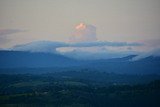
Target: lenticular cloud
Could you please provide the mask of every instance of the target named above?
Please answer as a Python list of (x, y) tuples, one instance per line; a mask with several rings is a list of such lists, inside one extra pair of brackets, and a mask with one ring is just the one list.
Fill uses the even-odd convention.
[(87, 25), (83, 23), (81, 23), (75, 27), (75, 30), (73, 34), (70, 39), (70, 42), (74, 42), (72, 43), (77, 42), (92, 42), (97, 40), (96, 35), (96, 27), (92, 25)]

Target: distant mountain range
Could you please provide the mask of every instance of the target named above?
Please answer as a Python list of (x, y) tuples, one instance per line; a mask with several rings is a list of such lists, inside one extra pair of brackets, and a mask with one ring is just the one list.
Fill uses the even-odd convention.
[(60, 66), (62, 67), (74, 65), (74, 64), (76, 61), (74, 60), (61, 55), (53, 53), (44, 53), (40, 52), (42, 53), (36, 52), (37, 53), (31, 52), (15, 51), (0, 51), (0, 68), (12, 68), (27, 67), (31, 68), (40, 67), (56, 67)]
[(59, 68), (65, 70), (81, 70), (85, 69), (90, 70), (95, 70), (105, 72), (121, 73), (134, 74), (160, 74), (160, 57), (156, 57), (150, 56), (146, 58), (140, 60), (134, 61), (132, 61), (132, 58), (136, 57), (136, 55), (131, 55), (126, 57), (120, 58), (105, 59), (93, 60), (77, 60), (66, 57), (65, 56), (53, 53), (49, 53), (37, 52), (36, 53), (32, 52), (12, 51), (0, 51), (0, 68), (6, 69), (13, 68), (52, 68), (50, 69)]

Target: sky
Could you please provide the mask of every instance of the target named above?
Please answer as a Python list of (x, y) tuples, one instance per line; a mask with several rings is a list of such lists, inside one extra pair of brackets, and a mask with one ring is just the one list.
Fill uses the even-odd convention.
[[(77, 33), (78, 34), (89, 37), (94, 31), (95, 37), (91, 39), (89, 38), (85, 39), (90, 41), (94, 40), (103, 41), (130, 42), (140, 42), (149, 41), (160, 40), (160, 0), (0, 0), (0, 48), (5, 48), (20, 44), (28, 43), (29, 42), (43, 40), (58, 41), (71, 42), (75, 41), (76, 42), (84, 38), (76, 38)], [(87, 27), (87, 31), (76, 30), (76, 27), (83, 23)]]

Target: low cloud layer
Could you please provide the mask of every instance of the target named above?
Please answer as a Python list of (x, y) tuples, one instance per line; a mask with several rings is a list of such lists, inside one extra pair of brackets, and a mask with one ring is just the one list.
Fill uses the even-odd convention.
[(134, 43), (120, 42), (115, 42), (101, 41), (96, 41), (94, 42), (85, 42), (75, 43), (69, 44), (69, 46), (78, 47), (89, 47), (100, 46), (98, 47), (105, 46), (119, 47), (128, 46), (141, 46), (144, 44), (138, 43)]
[(9, 36), (8, 38), (9, 35), (21, 32), (23, 32), (23, 30), (15, 29), (0, 29), (0, 45), (5, 43), (9, 41)]
[(74, 56), (74, 58), (79, 59), (93, 59), (114, 58), (121, 57), (134, 54), (138, 54), (133, 50), (130, 48), (137, 47), (141, 47), (142, 45), (143, 44), (136, 43), (118, 42), (111, 42), (103, 41), (91, 42), (75, 43), (53, 42), (55, 41), (35, 41), (37, 42), (33, 42), (26, 44), (14, 46), (15, 47), (10, 48), (10, 50), (22, 51), (39, 52), (59, 53), (64, 55), (70, 57)]
[(75, 43), (68, 43), (62, 42), (46, 41), (37, 41), (29, 43), (25, 44), (13, 46), (13, 47), (9, 49), (16, 50), (23, 50), (34, 51), (45, 52), (45, 51), (49, 52), (49, 50), (55, 50), (57, 48), (61, 48), (66, 47), (70, 48), (71, 47), (78, 47), (76, 48), (82, 47), (80, 48), (89, 47), (101, 47), (105, 46), (114, 47), (127, 47), (125, 46), (131, 47), (135, 47), (139, 46), (137, 47), (144, 45), (139, 43), (135, 43), (119, 42), (111, 42), (103, 41), (91, 42)]
[(48, 52), (59, 53), (70, 57), (75, 56), (75, 58), (86, 59), (91, 59), (94, 57), (95, 59), (102, 58), (100, 59), (107, 58), (113, 58), (126, 56), (131, 55), (138, 55), (132, 59), (134, 60), (132, 61), (139, 60), (145, 58), (149, 56), (160, 56), (160, 50), (159, 46), (160, 46), (158, 42), (148, 42), (136, 43), (118, 42), (99, 41), (92, 42), (68, 43), (61, 42), (47, 41), (36, 41), (38, 42), (33, 42), (26, 44), (18, 45), (11, 48), (9, 49), (12, 50), (26, 51), (37, 52)]
[(97, 40), (96, 33), (96, 27), (92, 25), (87, 25), (83, 23), (81, 23), (75, 27), (75, 30), (73, 34), (70, 38), (70, 42), (74, 42), (72, 43), (79, 42), (92, 42)]
[(16, 29), (0, 29), (0, 36), (10, 35), (11, 34), (15, 33), (22, 32), (22, 30)]
[(59, 42), (47, 41), (34, 41), (36, 42), (32, 42), (25, 44), (13, 46), (13, 47), (9, 49), (11, 50), (19, 51), (23, 51), (38, 52), (45, 52), (50, 53), (54, 52), (55, 53), (56, 52), (56, 48), (68, 46), (67, 44), (63, 42)]
[(63, 55), (73, 58), (83, 60), (88, 60), (103, 59), (117, 58), (124, 57), (130, 55), (137, 55), (138, 53), (139, 52), (132, 51), (127, 49), (128, 46), (120, 47), (113, 47), (107, 46), (105, 47), (71, 47), (57, 48), (57, 51), (61, 53)]
[(143, 41), (144, 45), (141, 50), (145, 50), (145, 52), (140, 52), (142, 53), (137, 56), (133, 58), (133, 61), (139, 60), (150, 56), (154, 56), (155, 57), (160, 56), (160, 39), (157, 39), (153, 40)]

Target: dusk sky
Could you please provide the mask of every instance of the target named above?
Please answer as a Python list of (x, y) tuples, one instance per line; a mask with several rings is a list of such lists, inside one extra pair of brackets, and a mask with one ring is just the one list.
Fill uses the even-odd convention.
[[(70, 38), (72, 38), (75, 34), (75, 27), (81, 23), (85, 24), (89, 27), (95, 28), (95, 32), (96, 36), (94, 39), (88, 39), (91, 40), (105, 41), (128, 42), (138, 42), (152, 40), (160, 40), (160, 0), (0, 0), (0, 48), (4, 48), (13, 46), (18, 44), (22, 44), (34, 41), (42, 40), (59, 41), (70, 42)], [(88, 31), (86, 35), (90, 35), (94, 32), (88, 34)]]

